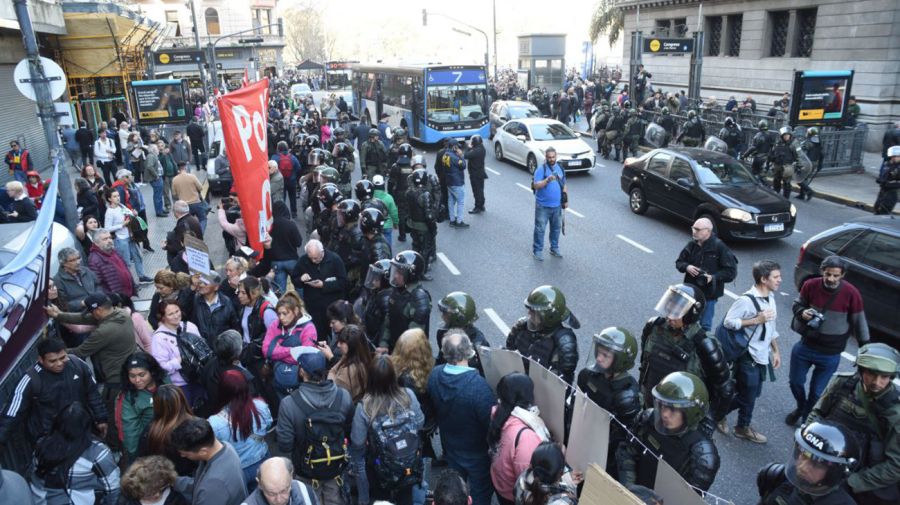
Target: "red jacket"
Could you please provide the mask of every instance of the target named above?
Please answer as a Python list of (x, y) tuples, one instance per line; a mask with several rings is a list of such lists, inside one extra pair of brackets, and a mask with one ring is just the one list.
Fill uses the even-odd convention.
[(88, 262), (89, 267), (96, 275), (102, 288), (107, 294), (116, 293), (129, 297), (134, 296), (136, 291), (133, 278), (129, 269), (122, 258), (115, 249), (108, 252), (103, 251), (96, 244), (92, 244)]
[(26, 172), (30, 170), (31, 166), (30, 154), (27, 149), (22, 149), (19, 154), (19, 162), (17, 165), (14, 161), (15, 156), (12, 151), (9, 151), (6, 156), (5, 160), (8, 166), (9, 170), (21, 170)]

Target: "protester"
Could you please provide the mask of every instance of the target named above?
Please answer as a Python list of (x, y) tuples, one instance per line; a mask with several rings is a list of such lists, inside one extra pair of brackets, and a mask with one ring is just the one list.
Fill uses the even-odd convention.
[(257, 473), (256, 480), (258, 487), (247, 498), (243, 505), (314, 505), (325, 504), (314, 493), (314, 487), (292, 478), (294, 473), (294, 466), (289, 459), (281, 457), (273, 457), (263, 462)]
[(274, 272), (274, 284), (284, 293), (287, 289), (287, 278), (293, 271), (299, 259), (298, 250), (304, 243), (298, 226), (290, 217), (287, 205), (283, 202), (274, 202), (273, 207), (273, 222), (270, 232), (271, 242), (266, 252), (266, 256), (271, 265)]
[(215, 336), (229, 329), (240, 330), (240, 324), (235, 306), (230, 299), (220, 295), (219, 290), (221, 283), (221, 276), (213, 270), (209, 276), (201, 276), (194, 299), (192, 313), (192, 321), (196, 326), (199, 334), (211, 345)]
[(172, 462), (161, 456), (148, 456), (139, 459), (130, 465), (121, 478), (120, 482), (121, 488), (120, 505), (142, 505), (146, 504), (159, 505), (190, 505), (189, 501), (179, 492), (172, 490), (178, 476)]
[(552, 442), (543, 442), (533, 451), (530, 462), (530, 466), (517, 480), (514, 492), (516, 505), (577, 505), (577, 490), (576, 486), (581, 480), (580, 476), (567, 472), (564, 456), (559, 446)]
[(28, 196), (22, 183), (18, 181), (8, 181), (5, 186), (7, 195), (11, 201), (10, 207), (12, 210), (8, 212), (4, 212), (0, 218), (4, 222), (30, 222), (36, 220), (37, 216), (37, 209), (34, 203)]
[(241, 474), (240, 460), (234, 448), (217, 440), (209, 421), (191, 416), (174, 429), (171, 436), (171, 443), (178, 451), (180, 455), (192, 461), (199, 462), (193, 477), (179, 477), (176, 482), (175, 489), (192, 497), (191, 501), (192, 505), (240, 505), (247, 496), (247, 490), (244, 480), (236, 477)]
[(133, 462), (137, 456), (141, 436), (153, 420), (153, 407), (152, 398), (158, 387), (168, 382), (168, 377), (155, 358), (151, 355), (142, 351), (137, 351), (128, 358), (124, 364), (121, 372), (122, 376), (121, 380), (122, 388), (116, 400), (115, 419), (127, 462)]
[(328, 323), (325, 311), (332, 302), (344, 298), (347, 281), (347, 275), (343, 262), (338, 255), (330, 250), (326, 250), (320, 241), (313, 239), (308, 241), (305, 247), (305, 254), (301, 256), (291, 274), (291, 280), (296, 289), (302, 289), (304, 302), (314, 322), (317, 332), (323, 335), (327, 334)]
[(61, 268), (54, 279), (61, 298), (67, 302), (63, 308), (68, 311), (79, 311), (83, 309), (84, 299), (89, 295), (95, 293), (99, 290), (99, 282), (96, 275), (89, 269), (83, 267), (82, 255), (76, 250), (69, 247), (61, 248), (57, 256)]
[[(341, 353), (340, 359), (329, 372), (328, 377), (338, 386), (349, 392), (354, 403), (359, 402), (364, 396), (368, 382), (368, 374), (372, 363), (373, 355), (369, 343), (361, 327), (356, 325), (348, 325), (337, 335), (336, 344)], [(325, 346), (319, 346), (327, 359), (332, 360), (331, 351)]]
[(196, 463), (180, 455), (171, 442), (171, 435), (175, 428), (194, 415), (181, 389), (173, 384), (166, 384), (158, 387), (152, 398), (153, 412), (153, 419), (141, 437), (139, 445), (138, 456), (160, 455), (172, 461), (179, 476), (189, 475), (198, 467)]
[(157, 317), (159, 325), (152, 338), (151, 353), (161, 366), (169, 375), (171, 383), (181, 388), (190, 405), (194, 406), (206, 395), (198, 383), (189, 382), (183, 369), (186, 365), (185, 360), (181, 353), (180, 341), (184, 333), (190, 333), (196, 335), (202, 335), (194, 323), (183, 320), (181, 309), (176, 300), (162, 300), (159, 305), (157, 311)]
[(276, 306), (276, 310), (278, 317), (278, 323), (269, 327), (263, 340), (262, 349), (264, 357), (273, 362), (273, 383), (279, 398), (283, 398), (299, 385), (295, 368), (297, 363), (294, 353), (294, 348), (307, 347), (313, 352), (316, 348), (317, 336), (316, 329), (310, 317), (305, 310), (304, 303), (296, 292), (289, 292), (284, 294)]
[(161, 301), (166, 300), (175, 301), (182, 310), (183, 319), (190, 319), (190, 311), (193, 307), (193, 297), (194, 293), (191, 288), (192, 283), (190, 276), (184, 273), (177, 273), (167, 269), (158, 270), (154, 277), (155, 292), (151, 298), (151, 302), (148, 314), (148, 322), (153, 328), (157, 327), (159, 323), (158, 312)]

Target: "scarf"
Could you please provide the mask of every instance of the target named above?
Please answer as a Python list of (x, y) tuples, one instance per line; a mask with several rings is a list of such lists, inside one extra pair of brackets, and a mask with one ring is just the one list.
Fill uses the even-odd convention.
[(533, 406), (528, 409), (524, 409), (518, 406), (513, 409), (510, 415), (517, 418), (523, 422), (539, 436), (542, 442), (551, 440), (550, 434), (544, 422), (541, 418), (539, 409), (537, 406)]

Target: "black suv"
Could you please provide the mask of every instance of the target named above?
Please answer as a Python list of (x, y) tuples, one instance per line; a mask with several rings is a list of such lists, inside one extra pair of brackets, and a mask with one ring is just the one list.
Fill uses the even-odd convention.
[(650, 205), (658, 207), (689, 221), (707, 216), (715, 225), (718, 235), (724, 239), (763, 240), (787, 237), (792, 234), (796, 216), (796, 207), (783, 197), (757, 181), (745, 166), (728, 155), (698, 148), (668, 148), (653, 150), (637, 158), (626, 158), (621, 175), (621, 188), (629, 197), (629, 205), (633, 213), (644, 214)]
[(801, 248), (795, 271), (795, 283), (798, 290), (807, 279), (820, 275), (819, 265), (826, 256), (835, 255), (842, 257), (849, 265), (845, 278), (859, 290), (863, 298), (866, 317), (871, 332), (892, 339), (895, 346), (900, 342), (900, 221), (890, 216), (873, 216), (844, 224), (818, 234), (808, 240)]

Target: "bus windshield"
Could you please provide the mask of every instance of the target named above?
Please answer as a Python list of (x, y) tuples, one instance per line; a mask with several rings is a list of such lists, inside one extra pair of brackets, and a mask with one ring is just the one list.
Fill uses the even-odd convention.
[(467, 85), (432, 85), (427, 87), (427, 115), (429, 120), (438, 123), (446, 123), (470, 120), (478, 120), (486, 117), (481, 105), (485, 102), (485, 86), (481, 84), (471, 84)]
[(350, 89), (351, 85), (351, 70), (330, 70), (326, 72), (328, 90), (339, 90)]

